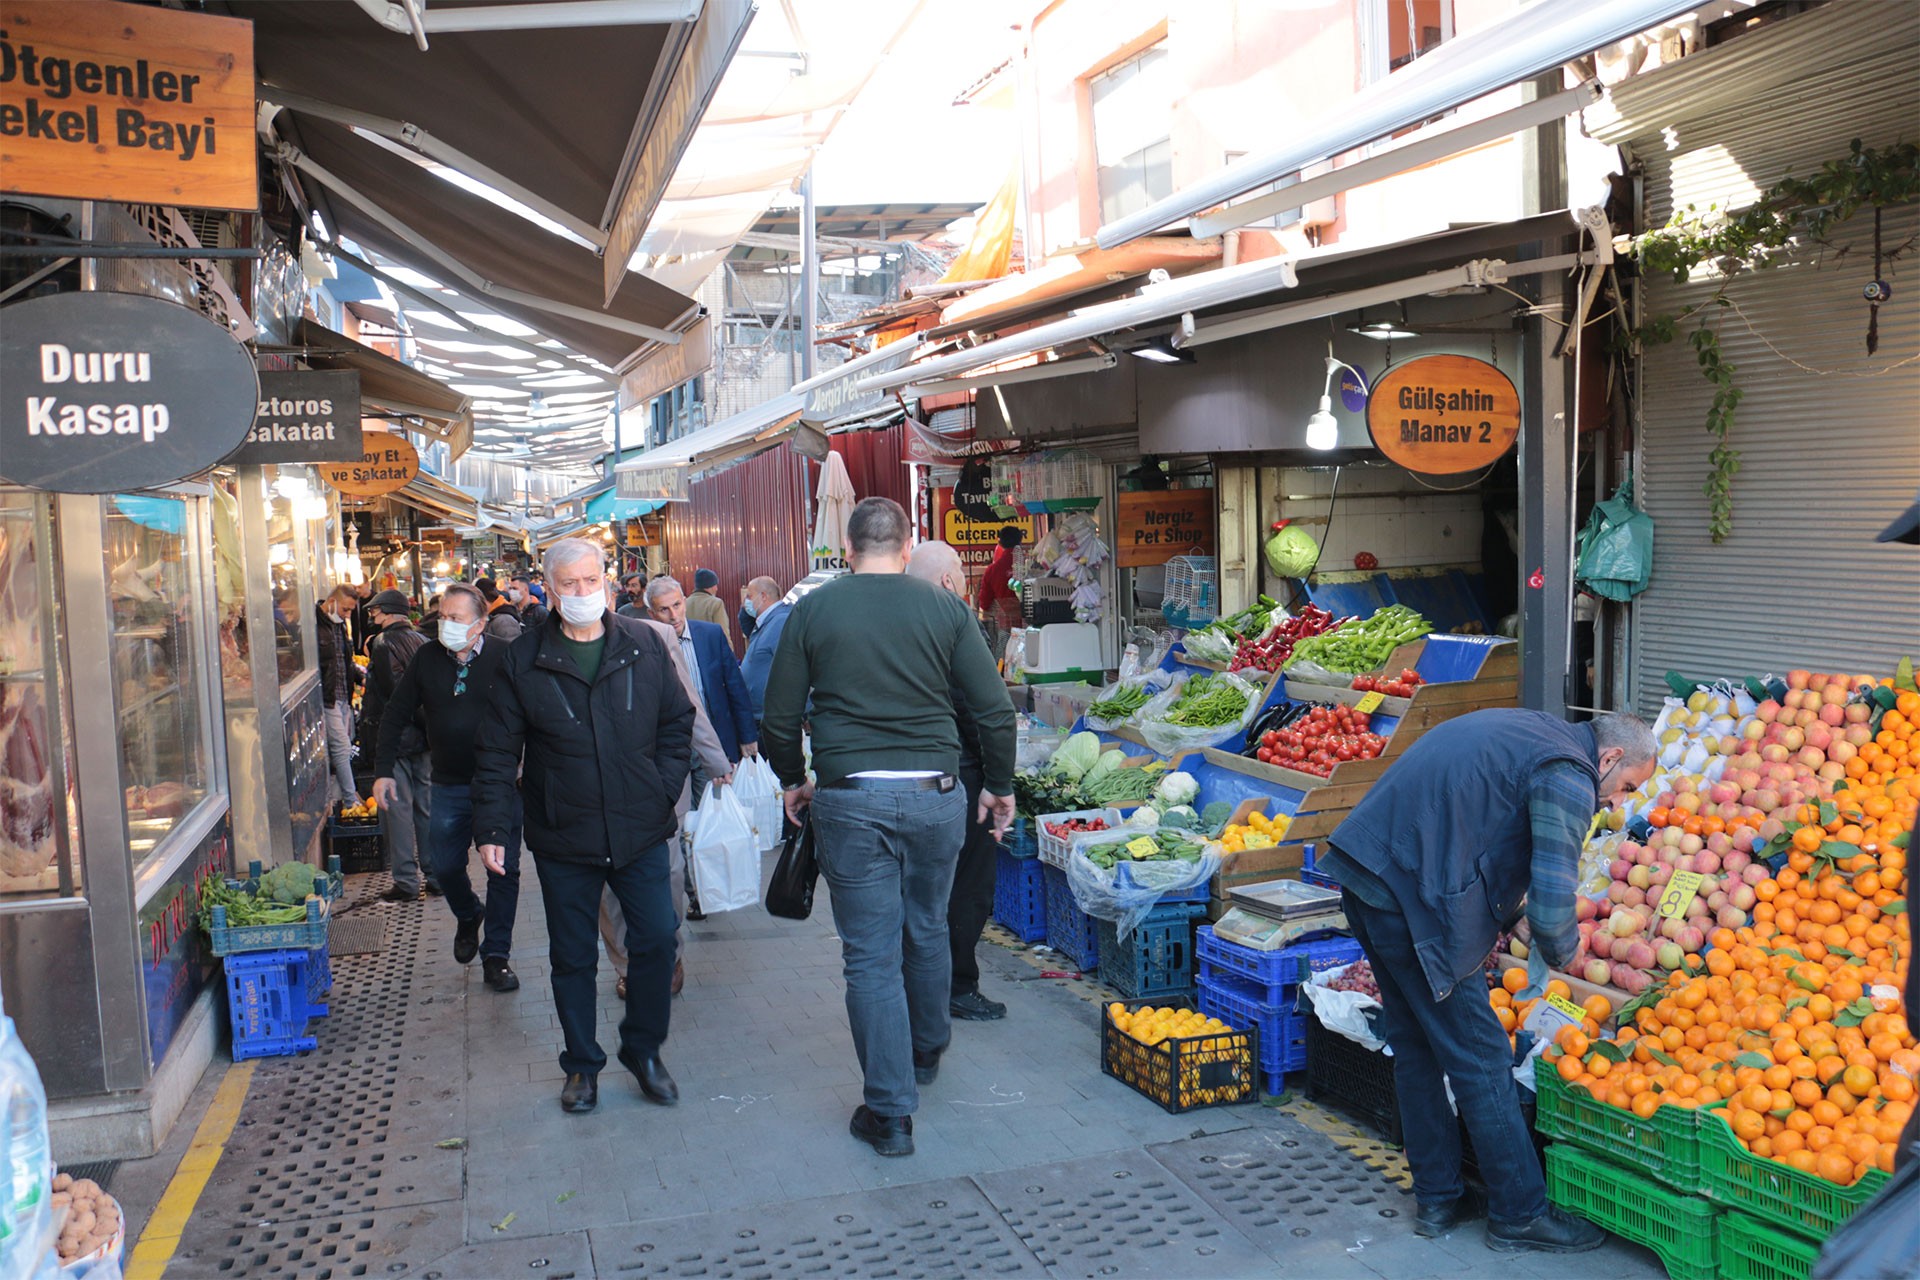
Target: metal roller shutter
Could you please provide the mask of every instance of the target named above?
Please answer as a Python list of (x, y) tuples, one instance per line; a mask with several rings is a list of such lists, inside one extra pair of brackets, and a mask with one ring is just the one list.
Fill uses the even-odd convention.
[[(1734, 532), (1718, 547), (1709, 540), (1704, 484), (1711, 441), (1703, 427), (1712, 392), (1684, 335), (1645, 356), (1640, 410), (1639, 496), (1657, 524), (1654, 578), (1633, 609), (1633, 704), (1646, 711), (1658, 706), (1668, 669), (1693, 677), (1737, 676), (1791, 668), (1885, 673), (1902, 654), (1920, 651), (1920, 559), (1912, 547), (1872, 542), (1920, 483), (1920, 261), (1912, 252), (1881, 274), (1895, 284), (1892, 302), (1880, 309), (1878, 356), (1865, 355), (1868, 309), (1860, 290), (1872, 277), (1873, 218), (1870, 212), (1839, 228), (1831, 238), (1847, 255), (1809, 248), (1781, 265), (1746, 273), (1729, 292), (1738, 307), (1714, 321), (1743, 395), (1731, 434), (1743, 464), (1734, 484)], [(1644, 168), (1648, 226), (1663, 225), (1675, 207), (1740, 207), (1787, 174), (1804, 175), (1845, 154), (1853, 137), (1875, 147), (1914, 139), (1920, 110), (1920, 5), (1833, 5), (1793, 18), (1614, 89), (1617, 118), (1594, 132), (1625, 147)], [(1712, 282), (1681, 285), (1662, 279), (1647, 284), (1645, 315), (1674, 314), (1713, 293)], [(1889, 249), (1920, 233), (1920, 213), (1909, 206), (1884, 211), (1882, 239)]]

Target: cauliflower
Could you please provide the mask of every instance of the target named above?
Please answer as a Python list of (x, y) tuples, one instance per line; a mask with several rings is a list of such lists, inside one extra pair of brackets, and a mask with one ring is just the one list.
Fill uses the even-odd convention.
[(1190, 804), (1197, 796), (1198, 788), (1196, 780), (1185, 771), (1176, 771), (1167, 774), (1160, 782), (1155, 792), (1155, 803), (1173, 806)]
[(1141, 804), (1125, 819), (1125, 825), (1130, 828), (1148, 831), (1156, 830), (1160, 819), (1153, 805)]

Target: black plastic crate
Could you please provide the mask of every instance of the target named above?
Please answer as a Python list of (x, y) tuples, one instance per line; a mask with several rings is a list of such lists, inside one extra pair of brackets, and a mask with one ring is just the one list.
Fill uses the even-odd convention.
[(1370, 1050), (1343, 1035), (1325, 1028), (1316, 1016), (1306, 1016), (1306, 1094), (1312, 1100), (1330, 1099), (1375, 1127), (1387, 1141), (1398, 1146), (1403, 1140), (1391, 1057), (1382, 1052)]
[(387, 870), (388, 861), (381, 835), (383, 826), (379, 820), (369, 823), (344, 823), (335, 818), (328, 826), (328, 845), (330, 854), (338, 858), (342, 872), (348, 874), (361, 874)]
[[(1101, 1010), (1102, 1045), (1101, 1064), (1103, 1073), (1120, 1080), (1175, 1115), (1200, 1108), (1246, 1101), (1255, 1098), (1259, 1085), (1257, 1030), (1249, 1029), (1164, 1040), (1156, 1045), (1138, 1041), (1114, 1024), (1110, 1007)], [(1129, 1012), (1144, 1007), (1193, 1007), (1185, 998), (1125, 1002)]]

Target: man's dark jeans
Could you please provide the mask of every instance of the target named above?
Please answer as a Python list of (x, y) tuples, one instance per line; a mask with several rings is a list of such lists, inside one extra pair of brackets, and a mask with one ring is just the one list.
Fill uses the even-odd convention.
[(841, 937), (850, 1027), (865, 1079), (865, 1103), (876, 1114), (888, 1117), (911, 1115), (919, 1105), (911, 1055), (944, 1050), (950, 1037), (951, 961), (946, 909), (966, 820), (964, 791), (957, 784), (946, 792), (904, 784), (884, 789), (821, 788), (810, 805), (818, 861), (830, 894), (835, 927)]
[(1510, 1046), (1479, 981), (1470, 978), (1456, 986), (1444, 1000), (1436, 1001), (1418, 960), (1405, 916), (1370, 906), (1349, 891), (1342, 894), (1346, 917), (1372, 965), (1381, 990), (1384, 1035), (1393, 1052), (1394, 1078), (1406, 1154), (1412, 1170), (1416, 1200), (1423, 1206), (1449, 1203), (1463, 1192), (1459, 1127), (1446, 1093), (1449, 1082), (1472, 1140), (1487, 1187), (1492, 1221), (1517, 1226), (1547, 1212), (1543, 1174), (1520, 1108)]
[(610, 888), (620, 903), (625, 922), (628, 953), (626, 1013), (619, 1025), (620, 1045), (642, 1061), (655, 1055), (667, 1038), (675, 948), (676, 917), (669, 894), (669, 847), (662, 841), (622, 868), (560, 861), (534, 855), (549, 931), (551, 984), (565, 1044), (558, 1060), (563, 1072), (597, 1075), (607, 1063), (596, 1037), (596, 978), (599, 940), (598, 921), (602, 888)]
[(483, 957), (509, 958), (520, 885), (520, 858), (521, 850), (520, 799), (516, 793), (513, 803), (514, 824), (508, 833), (505, 846), (505, 875), (486, 872), (486, 894), (484, 902), (474, 894), (468, 872), (470, 848), (474, 841), (470, 785), (435, 784), (428, 856), (431, 874), (444, 892), (447, 905), (459, 922), (485, 919), (479, 951)]
[(965, 838), (958, 859), (948, 905), (948, 924), (952, 966), (951, 987), (954, 996), (977, 991), (980, 975), (976, 952), (985, 924), (993, 912), (996, 863), (998, 844), (989, 826), (975, 821), (981, 785), (978, 776), (962, 777), (967, 798)]

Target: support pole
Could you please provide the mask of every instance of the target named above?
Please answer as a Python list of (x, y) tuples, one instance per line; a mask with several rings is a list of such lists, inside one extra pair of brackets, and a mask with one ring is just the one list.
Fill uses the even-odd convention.
[(810, 167), (801, 180), (802, 209), (801, 213), (802, 301), (801, 310), (800, 363), (801, 381), (813, 378), (815, 371), (814, 339), (818, 321), (818, 297), (820, 282), (818, 248), (816, 240), (816, 207), (814, 201)]

